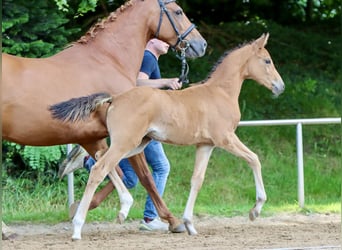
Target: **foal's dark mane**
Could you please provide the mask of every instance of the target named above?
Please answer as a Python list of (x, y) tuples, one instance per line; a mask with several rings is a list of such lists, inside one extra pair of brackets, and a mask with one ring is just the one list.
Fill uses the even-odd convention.
[(234, 51), (252, 43), (254, 40), (249, 42), (245, 42), (243, 43), (238, 45), (232, 49), (225, 51), (223, 54), (217, 61), (212, 68), (210, 72), (206, 78), (199, 83), (204, 83), (208, 81), (208, 79), (210, 79), (212, 75), (216, 70), (218, 66), (222, 63), (224, 59), (228, 56)]
[(105, 24), (110, 22), (114, 22), (119, 14), (123, 13), (127, 8), (133, 5), (133, 4), (132, 0), (128, 0), (130, 1), (127, 1), (122, 5), (115, 11), (110, 13), (109, 16), (101, 20), (100, 20), (91, 27), (86, 33), (86, 34), (81, 37), (76, 43), (84, 44), (88, 43), (91, 39), (95, 38), (97, 33), (100, 31), (105, 29)]

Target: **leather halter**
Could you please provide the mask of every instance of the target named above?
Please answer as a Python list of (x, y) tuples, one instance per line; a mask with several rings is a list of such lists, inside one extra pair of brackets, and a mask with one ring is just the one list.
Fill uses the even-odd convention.
[(177, 1), (175, 0), (169, 0), (165, 1), (161, 0), (158, 0), (160, 7), (160, 15), (159, 22), (156, 33), (155, 32), (155, 37), (158, 38), (161, 26), (163, 19), (163, 13), (165, 13), (169, 20), (178, 38), (176, 44), (172, 46), (171, 46), (174, 50), (181, 42), (181, 44), (183, 47), (185, 43), (186, 48), (188, 46), (188, 42), (185, 39), (186, 37), (196, 26), (192, 23), (188, 29), (182, 34), (180, 34), (179, 30), (178, 30), (170, 13), (166, 7), (167, 4)]

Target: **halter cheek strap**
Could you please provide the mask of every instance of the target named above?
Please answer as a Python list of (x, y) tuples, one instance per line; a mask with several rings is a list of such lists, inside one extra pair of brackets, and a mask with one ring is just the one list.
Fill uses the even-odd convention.
[(175, 24), (173, 19), (171, 15), (166, 7), (166, 5), (170, 3), (175, 2), (175, 0), (168, 0), (164, 2), (163, 0), (158, 0), (160, 8), (160, 16), (159, 21), (155, 35), (156, 38), (158, 38), (160, 31), (161, 26), (163, 19), (163, 14), (165, 13), (169, 20), (177, 36), (177, 41), (175, 45), (171, 46), (171, 47), (174, 51), (178, 45), (180, 50), (180, 55), (176, 55), (181, 61), (182, 65), (181, 72), (179, 79), (179, 82), (182, 82), (183, 84), (187, 84), (189, 83), (188, 76), (189, 70), (189, 66), (186, 60), (185, 52), (188, 48), (190, 46), (189, 42), (185, 39), (189, 34), (192, 30), (196, 28), (196, 26), (192, 23), (188, 29), (182, 34), (181, 35), (179, 31)]
[(186, 37), (192, 30), (196, 28), (197, 27), (193, 24), (191, 24), (189, 28), (182, 34), (180, 34), (180, 33), (174, 22), (174, 21), (167, 8), (166, 9), (166, 5), (170, 3), (175, 2), (175, 0), (170, 0), (166, 1), (158, 0), (160, 7), (160, 16), (158, 25), (157, 30), (155, 34), (155, 37), (158, 38), (160, 31), (161, 26), (163, 19), (163, 13), (165, 13), (169, 20), (178, 38), (176, 44), (170, 47), (174, 48), (173, 49), (177, 47), (180, 43), (184, 41)]

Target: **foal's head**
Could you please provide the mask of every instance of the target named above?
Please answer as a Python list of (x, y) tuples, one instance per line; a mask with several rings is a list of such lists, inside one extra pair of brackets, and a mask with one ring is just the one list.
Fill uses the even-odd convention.
[(251, 44), (253, 52), (252, 56), (249, 58), (247, 68), (247, 78), (252, 79), (263, 85), (272, 91), (275, 96), (279, 95), (284, 91), (285, 87), (284, 83), (281, 77), (277, 71), (274, 65), (270, 55), (268, 51), (264, 48), (267, 42), (269, 35), (268, 33), (264, 34), (253, 42)]

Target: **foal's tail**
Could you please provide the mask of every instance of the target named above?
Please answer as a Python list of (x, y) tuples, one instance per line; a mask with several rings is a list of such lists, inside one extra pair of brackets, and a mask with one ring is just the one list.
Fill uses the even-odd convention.
[(98, 107), (103, 105), (105, 103), (112, 103), (112, 96), (107, 93), (97, 93), (89, 96), (82, 97), (78, 98), (73, 98), (67, 101), (61, 102), (53, 105), (49, 107), (49, 111), (51, 112), (54, 119), (58, 119), (64, 121), (69, 121), (74, 122), (78, 120), (83, 120), (88, 117), (89, 117), (92, 112), (96, 111)]

